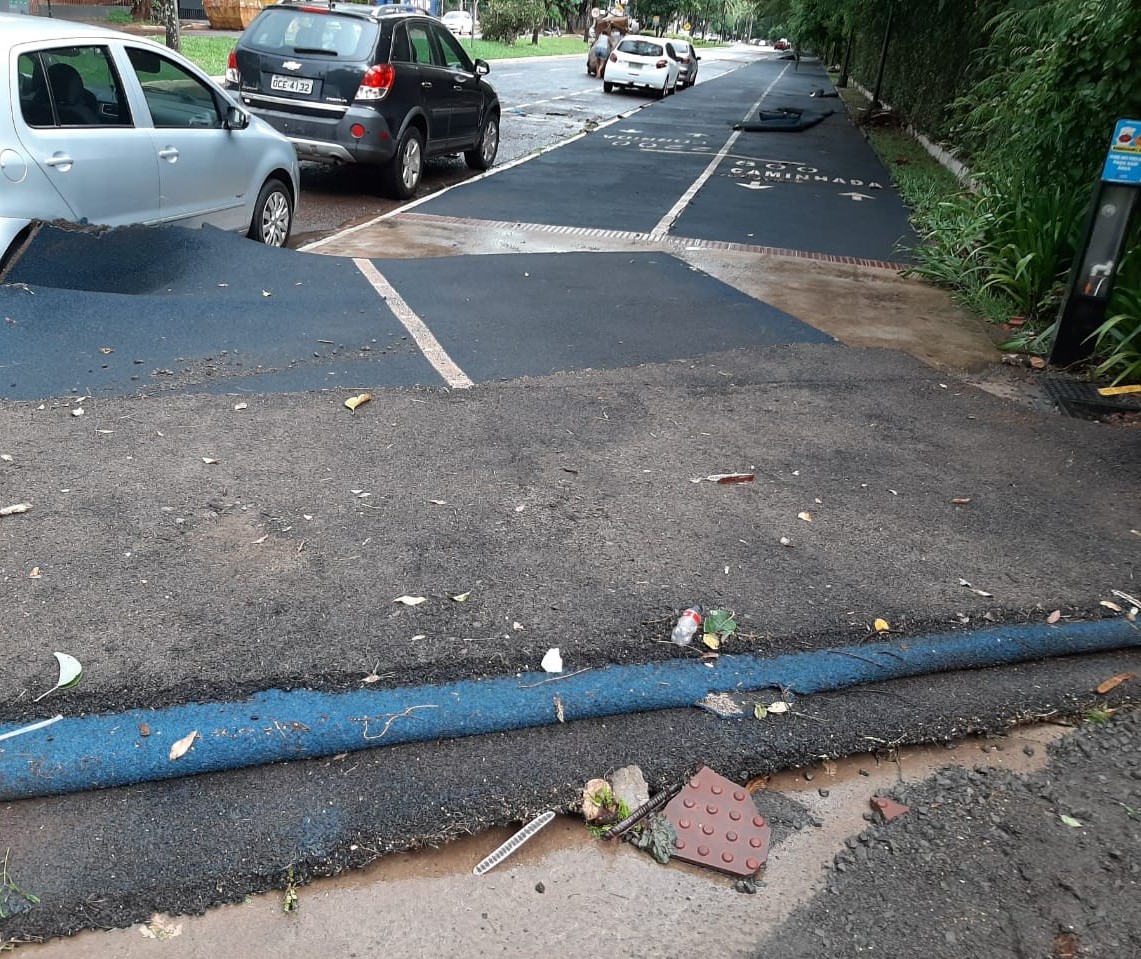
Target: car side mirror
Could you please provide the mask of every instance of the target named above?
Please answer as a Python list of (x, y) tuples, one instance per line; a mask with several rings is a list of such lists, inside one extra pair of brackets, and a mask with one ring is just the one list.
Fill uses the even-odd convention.
[(239, 107), (231, 104), (226, 110), (225, 117), (225, 128), (232, 130), (240, 130), (245, 129), (249, 126), (250, 120), (249, 115)]
[(701, 59), (702, 58), (695, 53), (694, 56), (695, 61), (700, 61)]
[(475, 73), (480, 76), (485, 76), (489, 74), (491, 70), (491, 68), (488, 62), (482, 59), (478, 59), (474, 61)]

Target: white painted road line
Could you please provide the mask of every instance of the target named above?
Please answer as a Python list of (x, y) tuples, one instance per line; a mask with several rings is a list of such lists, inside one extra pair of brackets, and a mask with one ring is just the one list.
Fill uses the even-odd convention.
[(449, 386), (454, 389), (465, 389), (474, 386), (473, 381), (458, 367), (424, 323), (369, 260), (361, 258), (353, 258), (354, 264), (370, 284), (385, 301), (396, 317), (411, 335), (426, 358)]
[[(651, 237), (660, 237), (667, 234), (674, 223), (701, 188), (713, 174), (722, 161), (726, 157), (742, 131), (733, 131), (720, 151), (710, 162), (702, 173), (651, 231)], [(763, 92), (760, 97), (749, 109), (746, 116), (750, 116), (758, 110), (763, 101), (787, 71), (789, 64), (787, 64)]]

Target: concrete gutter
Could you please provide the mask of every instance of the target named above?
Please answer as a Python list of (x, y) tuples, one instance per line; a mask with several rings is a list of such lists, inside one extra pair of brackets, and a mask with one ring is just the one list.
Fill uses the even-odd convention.
[[(384, 745), (455, 738), (549, 725), (564, 721), (690, 706), (709, 693), (781, 688), (800, 695), (843, 689), (869, 682), (1141, 646), (1141, 628), (1121, 618), (1053, 626), (1029, 625), (964, 633), (949, 633), (776, 657), (721, 656), (713, 667), (691, 660), (585, 669), (563, 675), (530, 674), (444, 685), (329, 693), (307, 690), (261, 692), (245, 700), (71, 718), (7, 739), (0, 751), (0, 801), (67, 793), (334, 754)], [(173, 759), (172, 746), (193, 736), (192, 745)], [(19, 728), (0, 726), (0, 735)]]

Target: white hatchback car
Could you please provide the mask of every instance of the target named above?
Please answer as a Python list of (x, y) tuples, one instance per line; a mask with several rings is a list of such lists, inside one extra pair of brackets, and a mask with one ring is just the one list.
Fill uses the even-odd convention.
[(619, 87), (629, 88), (644, 87), (658, 94), (659, 98), (673, 94), (678, 80), (680, 67), (674, 47), (670, 41), (652, 37), (629, 35), (622, 39), (612, 51), (605, 66), (603, 89), (607, 94)]
[(151, 41), (74, 22), (0, 13), (0, 248), (0, 264), (34, 222), (58, 220), (105, 225), (148, 224), (211, 225), (240, 232), (269, 245), (284, 246), (289, 237), (299, 192), (299, 165), (293, 145), (274, 129), (241, 108), (201, 70), (179, 55)]
[(474, 27), (473, 20), (471, 13), (464, 11), (449, 11), (442, 16), (441, 21), (451, 32), (457, 35), (472, 35)]

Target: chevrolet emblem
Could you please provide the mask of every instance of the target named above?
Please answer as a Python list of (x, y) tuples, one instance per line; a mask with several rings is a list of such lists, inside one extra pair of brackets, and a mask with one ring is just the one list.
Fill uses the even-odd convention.
[(282, 65), (283, 69), (292, 70), (298, 70), (302, 67), (301, 63), (294, 61), (285, 61)]

